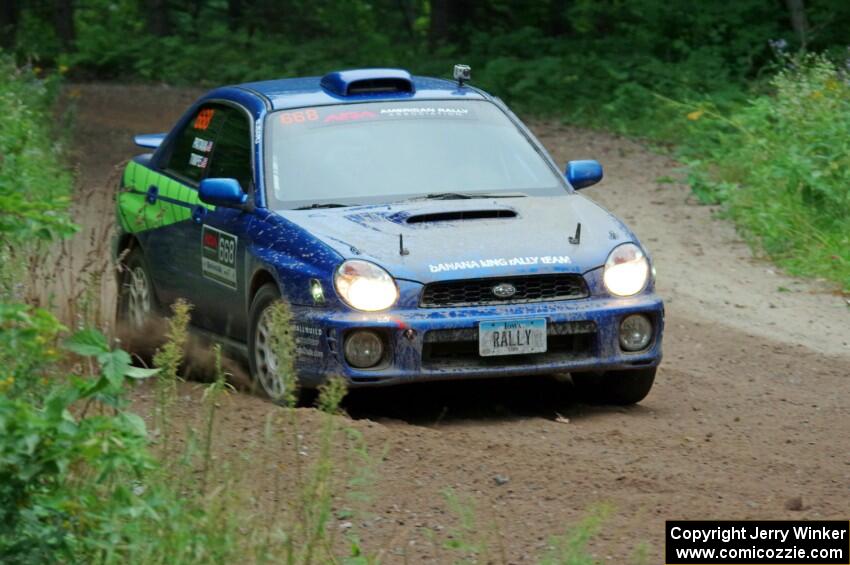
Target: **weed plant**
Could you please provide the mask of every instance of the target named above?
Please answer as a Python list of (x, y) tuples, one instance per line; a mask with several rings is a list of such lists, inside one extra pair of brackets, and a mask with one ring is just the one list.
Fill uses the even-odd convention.
[(734, 112), (726, 113), (705, 105), (689, 113), (690, 134), (682, 150), (683, 159), (690, 167), (689, 183), (703, 202), (723, 204), (727, 215), (737, 223), (756, 248), (794, 274), (821, 277), (835, 282), (850, 291), (850, 142), (846, 133), (850, 127), (850, 81), (844, 70), (822, 56), (786, 57), (784, 68), (771, 80), (771, 93), (754, 98)]

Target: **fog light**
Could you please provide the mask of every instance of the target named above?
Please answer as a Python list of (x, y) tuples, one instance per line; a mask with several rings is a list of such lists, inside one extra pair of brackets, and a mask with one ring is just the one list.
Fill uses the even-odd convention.
[(356, 368), (369, 368), (378, 364), (383, 357), (384, 351), (383, 341), (374, 331), (354, 331), (346, 338), (344, 346), (345, 359), (352, 366)]
[(651, 341), (653, 329), (652, 322), (644, 315), (637, 314), (628, 316), (621, 321), (620, 328), (620, 335), (619, 339), (622, 350), (633, 352), (645, 349)]
[(315, 303), (320, 304), (324, 303), (325, 301), (323, 288), (320, 281), (316, 279), (310, 279), (310, 293)]

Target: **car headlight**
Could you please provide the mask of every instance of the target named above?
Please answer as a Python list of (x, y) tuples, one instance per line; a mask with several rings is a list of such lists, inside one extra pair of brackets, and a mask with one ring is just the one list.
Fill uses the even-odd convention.
[(334, 284), (337, 292), (344, 302), (355, 309), (369, 312), (385, 310), (395, 304), (399, 295), (397, 286), (393, 278), (382, 268), (370, 262), (355, 259), (343, 262), (335, 273)]
[(615, 248), (609, 255), (604, 268), (603, 280), (606, 288), (611, 294), (623, 297), (635, 295), (644, 289), (649, 278), (649, 263), (642, 250), (636, 245), (632, 243), (625, 243)]

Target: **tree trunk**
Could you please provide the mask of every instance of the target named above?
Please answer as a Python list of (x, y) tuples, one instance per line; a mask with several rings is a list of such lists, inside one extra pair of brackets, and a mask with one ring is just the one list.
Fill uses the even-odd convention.
[(58, 38), (64, 51), (73, 51), (75, 38), (74, 11), (74, 4), (73, 0), (55, 0), (54, 5), (54, 27)]
[(236, 31), (240, 26), (242, 21), (243, 9), (242, 0), (228, 0), (227, 5), (228, 29), (231, 31)]
[(2, 0), (0, 3), (0, 47), (9, 49), (14, 46), (15, 39), (20, 7), (19, 6), (17, 0)]
[(566, 14), (568, 4), (568, 0), (550, 0), (549, 9), (549, 22), (548, 31), (551, 36), (560, 36), (564, 35), (568, 32), (568, 28)]
[(450, 0), (431, 0), (430, 7), (429, 44), (432, 51), (441, 43), (447, 39), (449, 26), (449, 4)]
[(789, 11), (792, 28), (798, 39), (802, 48), (805, 49), (807, 44), (808, 25), (805, 8), (804, 0), (786, 0), (786, 5)]
[(171, 24), (168, 11), (167, 0), (146, 0), (145, 4), (148, 14), (147, 22), (149, 32), (157, 37), (165, 37), (171, 34)]
[(401, 13), (407, 32), (410, 37), (414, 37), (414, 22), (415, 18), (410, 0), (397, 0), (397, 4)]

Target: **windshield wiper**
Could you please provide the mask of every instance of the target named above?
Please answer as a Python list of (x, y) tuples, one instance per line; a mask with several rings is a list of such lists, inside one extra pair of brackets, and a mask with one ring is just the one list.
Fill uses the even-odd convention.
[(324, 208), (335, 208), (353, 206), (354, 204), (328, 203), (312, 203), (312, 204), (299, 207), (293, 209), (296, 210), (319, 209)]
[(412, 198), (412, 200), (420, 199), (441, 200), (470, 199), (503, 198), (508, 198), (525, 197), (525, 194), (497, 194), (475, 193), (447, 192), (441, 193), (431, 193), (421, 197)]

